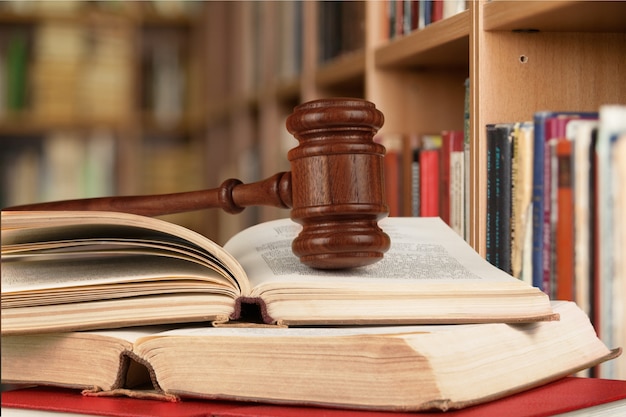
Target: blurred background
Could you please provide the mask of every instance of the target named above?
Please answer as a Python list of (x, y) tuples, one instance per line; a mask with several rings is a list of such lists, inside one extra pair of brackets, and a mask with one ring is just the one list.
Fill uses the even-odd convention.
[[(411, 182), (414, 138), (465, 128), (469, 65), (469, 13), (466, 0), (426, 1), (124, 1), (13, 1), (0, 1), (0, 207), (27, 203), (98, 196), (168, 193), (218, 187), (227, 177), (253, 182), (290, 169), (286, 152), (298, 144), (285, 129), (285, 120), (297, 104), (324, 97), (341, 96), (372, 100), (386, 117), (378, 139), (388, 148), (387, 189), (391, 215), (414, 215)], [(216, 209), (166, 216), (170, 220), (200, 232), (221, 244), (240, 229), (261, 221), (288, 216), (290, 211), (257, 206), (233, 216)]]
[[(302, 2), (86, 1), (17, 1), (0, 1), (0, 203), (2, 207), (25, 203), (97, 196), (166, 193), (216, 187), (229, 176), (250, 182), (289, 168), (285, 152), (298, 143), (284, 129), (284, 119), (301, 100), (300, 79), (302, 56)], [(249, 208), (238, 216), (224, 215), (214, 210), (167, 216), (169, 220), (180, 223), (223, 243), (233, 232), (258, 221), (290, 215), (288, 210)]]

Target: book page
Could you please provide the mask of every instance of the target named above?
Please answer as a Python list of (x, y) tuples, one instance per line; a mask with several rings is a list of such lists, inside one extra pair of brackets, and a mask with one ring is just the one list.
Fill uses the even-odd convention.
[(248, 290), (245, 274), (238, 262), (216, 244), (195, 232), (157, 219), (123, 213), (93, 212), (2, 212), (2, 256), (3, 260), (2, 293), (40, 289), (129, 282), (162, 281), (169, 279), (197, 279), (214, 283), (219, 287), (232, 287), (231, 293)]
[[(156, 336), (167, 333), (179, 327), (172, 325), (162, 325), (160, 326), (156, 325), (154, 326), (144, 326), (120, 328), (116, 329), (97, 330), (75, 333), (76, 334), (95, 335), (123, 340), (133, 343), (142, 338), (148, 338), (152, 336)], [(185, 329), (178, 329), (182, 331)]]
[(332, 286), (337, 289), (345, 288), (353, 291), (357, 283), (378, 287), (377, 291), (384, 291), (399, 285), (405, 288), (411, 285), (455, 285), (460, 282), (483, 283), (491, 287), (494, 282), (516, 285), (521, 284), (518, 280), (488, 263), (439, 218), (384, 218), (379, 224), (391, 238), (391, 248), (380, 262), (364, 267), (338, 271), (317, 270), (303, 265), (291, 250), (291, 243), (302, 227), (287, 218), (251, 227), (232, 238), (224, 247), (237, 258), (247, 272), (252, 286), (271, 283), (305, 283), (310, 286)]
[(147, 291), (151, 285), (163, 291), (168, 286), (177, 287), (179, 291), (186, 288), (188, 292), (199, 286), (222, 287), (231, 294), (235, 294), (233, 287), (222, 275), (201, 265), (170, 257), (125, 254), (113, 255), (115, 254), (97, 255), (82, 258), (78, 262), (76, 258), (47, 259), (36, 261), (20, 261), (2, 262), (2, 295), (22, 291), (50, 290), (77, 287), (86, 287), (83, 291), (93, 290), (99, 287), (108, 286), (108, 291), (115, 292), (134, 284), (144, 283)]
[[(460, 325), (408, 325), (406, 326), (352, 326), (334, 327), (330, 326), (308, 327), (211, 327), (205, 326), (201, 327), (193, 326), (168, 330), (158, 333), (145, 334), (138, 342), (159, 337), (245, 337), (264, 338), (287, 337), (301, 338), (306, 337), (337, 337), (371, 335), (401, 336), (406, 335), (458, 330)], [(461, 326), (475, 326), (469, 324)]]

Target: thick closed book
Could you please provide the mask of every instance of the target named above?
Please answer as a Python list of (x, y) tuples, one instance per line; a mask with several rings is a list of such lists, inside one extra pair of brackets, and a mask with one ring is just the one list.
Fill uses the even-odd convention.
[(597, 337), (588, 317), (572, 302), (556, 302), (553, 307), (561, 320), (518, 324), (495, 323), (456, 325), (321, 327), (294, 328), (266, 327), (186, 327), (158, 332), (153, 329), (118, 330), (7, 336), (2, 337), (2, 382), (53, 385), (86, 389), (89, 395), (123, 395), (155, 397), (172, 400), (189, 397), (212, 399), (400, 411), (458, 409), (503, 397), (561, 378), (619, 355), (620, 349), (610, 350)]
[(79, 330), (153, 324), (189, 322), (225, 322), (243, 319), (248, 310), (268, 325), (469, 323), (480, 322), (521, 322), (555, 319), (547, 295), (488, 264), (461, 238), (439, 218), (386, 218), (379, 223), (392, 239), (391, 248), (380, 262), (369, 266), (342, 271), (319, 271), (301, 264), (291, 250), (291, 242), (301, 228), (289, 219), (267, 222), (247, 229), (233, 237), (223, 248), (199, 234), (162, 220), (123, 213), (85, 212), (3, 212), (2, 219), (2, 335), (25, 333)]

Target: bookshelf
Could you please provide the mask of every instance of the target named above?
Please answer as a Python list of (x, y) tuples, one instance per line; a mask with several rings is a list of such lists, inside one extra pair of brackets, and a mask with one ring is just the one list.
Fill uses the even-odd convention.
[(484, 218), (485, 182), (485, 124), (509, 120), (531, 120), (534, 111), (556, 109), (564, 111), (597, 111), (601, 104), (626, 102), (626, 75), (617, 71), (626, 52), (626, 25), (620, 17), (626, 10), (626, 2), (509, 2), (493, 1), (471, 8), (472, 23), (475, 28), (471, 37), (471, 57), (470, 82), (473, 86), (471, 93), (471, 136), (479, 139), (473, 141), (473, 177), (471, 182), (475, 187), (472, 218), (470, 222), (474, 227), (472, 244), (484, 251)]
[[(261, 8), (265, 20), (261, 19), (252, 38), (261, 44), (257, 83), (245, 91), (238, 89), (222, 90), (224, 107), (220, 105), (209, 128), (220, 132), (210, 142), (219, 136), (220, 143), (236, 140), (234, 133), (243, 125), (251, 129), (253, 141), (243, 148), (258, 150), (257, 171), (260, 178), (287, 167), (285, 154), (290, 142), (284, 133), (284, 121), (294, 104), (328, 96), (352, 96), (372, 100), (385, 115), (385, 124), (379, 133), (381, 137), (391, 136), (411, 137), (451, 130), (466, 132), (466, 171), (465, 237), (481, 255), (486, 256), (487, 143), (486, 124), (531, 120), (535, 112), (542, 110), (577, 111), (597, 111), (602, 104), (626, 102), (626, 74), (623, 70), (623, 58), (626, 54), (626, 1), (533, 1), (477, 0), (465, 2), (463, 9), (421, 27), (400, 33), (391, 18), (391, 5), (412, 3), (383, 1), (351, 2), (353, 21), (346, 23), (338, 16), (329, 19), (327, 10), (342, 6), (331, 2), (303, 2), (299, 10), (301, 26), (291, 27), (291, 37), (300, 41), (291, 57), (300, 71), (286, 79), (281, 77), (276, 62), (276, 35), (285, 25), (271, 24), (280, 18), (274, 4), (252, 5), (245, 3), (212, 5), (226, 13), (235, 8)], [(227, 239), (232, 230), (244, 227), (248, 221), (261, 221), (289, 214), (283, 211), (260, 209), (248, 219), (218, 216), (218, 241)], [(232, 50), (246, 50), (257, 44), (228, 32), (234, 30), (219, 13), (211, 13), (207, 19), (214, 36), (238, 41), (227, 47)], [(325, 53), (325, 31), (340, 39), (347, 24), (363, 39), (339, 53)], [(228, 73), (247, 64), (241, 56), (231, 56), (226, 59), (212, 59), (214, 71)], [(411, 195), (410, 174), (405, 168), (397, 191), (401, 195)], [(236, 163), (241, 151), (217, 162), (237, 175)], [(411, 213), (409, 198), (401, 206), (404, 214)], [(407, 160), (405, 142), (403, 162)]]
[[(372, 100), (387, 117), (381, 135), (423, 134), (465, 128), (465, 97), (469, 95), (469, 135), (471, 144), (469, 178), (468, 241), (483, 255), (485, 250), (485, 124), (509, 120), (528, 120), (537, 109), (596, 110), (601, 103), (626, 101), (624, 71), (619, 70), (626, 46), (625, 1), (532, 1), (467, 1), (463, 10), (419, 28), (390, 35), (390, 2), (207, 2), (193, 5), (191, 12), (178, 2), (124, 2), (123, 9), (89, 10), (82, 7), (61, 19), (33, 11), (0, 10), (0, 19), (9, 27), (31, 32), (51, 20), (114, 22), (131, 41), (132, 55), (126, 62), (130, 88), (123, 93), (131, 105), (124, 115), (103, 122), (77, 116), (52, 122), (33, 117), (32, 112), (2, 113), (0, 131), (3, 137), (32, 137), (58, 128), (89, 129), (102, 124), (112, 129), (117, 140), (114, 193), (122, 194), (213, 187), (230, 175), (250, 182), (287, 168), (286, 151), (295, 144), (285, 131), (283, 122), (295, 104), (326, 96), (353, 96)], [(153, 74), (149, 68), (151, 44), (158, 43), (161, 35), (178, 44), (184, 67), (170, 70), (185, 72), (185, 95), (178, 117), (155, 111), (145, 90)], [(221, 243), (235, 231), (253, 223), (289, 214), (276, 209), (257, 208), (236, 217), (214, 212), (191, 215), (185, 222)], [(154, 168), (160, 156), (187, 161), (179, 175), (171, 174), (172, 185), (159, 188)], [(470, 79), (468, 92), (464, 80)]]
[[(3, 70), (0, 85), (0, 140), (2, 144), (2, 192), (0, 198), (3, 206), (43, 200), (175, 191), (204, 187), (201, 159), (205, 120), (202, 57), (196, 52), (202, 49), (201, 3), (165, 2), (7, 2), (0, 4), (0, 66)], [(200, 215), (194, 213), (173, 217), (176, 221), (199, 230), (206, 230), (207, 224)]]

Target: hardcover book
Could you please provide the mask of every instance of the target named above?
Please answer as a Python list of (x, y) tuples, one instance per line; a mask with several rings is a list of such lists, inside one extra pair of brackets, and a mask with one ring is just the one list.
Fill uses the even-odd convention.
[(532, 170), (533, 156), (533, 130), (534, 126), (532, 121), (515, 123), (513, 134), (513, 144), (511, 175), (512, 186), (511, 217), (511, 274), (516, 277), (532, 285), (532, 192), (533, 174)]
[(516, 322), (553, 319), (554, 315), (547, 296), (540, 291), (489, 265), (457, 234), (438, 218), (386, 218), (379, 223), (391, 237), (392, 245), (383, 260), (371, 266), (341, 271), (319, 271), (301, 264), (290, 248), (301, 227), (287, 218), (254, 226), (234, 236), (223, 248), (199, 234), (163, 220), (124, 213), (83, 211), (77, 212), (15, 212), (2, 213), (2, 335), (25, 333), (77, 330), (178, 322), (224, 322), (246, 319), (245, 312), (258, 313), (265, 324), (284, 325)]
[(150, 327), (136, 329), (2, 336), (2, 382), (85, 388), (85, 395), (125, 395), (174, 401), (186, 397), (393, 411), (440, 410), (458, 409), (504, 397), (555, 380), (619, 355), (620, 349), (611, 351), (597, 337), (588, 317), (572, 302), (554, 302), (554, 310), (561, 320), (518, 324), (491, 323), (483, 324), (411, 326), (271, 328), (239, 327), (186, 327), (162, 331)]
[(499, 124), (490, 124), (486, 126), (488, 154), (487, 170), (488, 192), (486, 209), (488, 218), (487, 227), (487, 239), (489, 243), (487, 255), (487, 259), (496, 266), (506, 272), (511, 274), (511, 238), (512, 190), (512, 152), (513, 148), (512, 141), (513, 123), (503, 123)]

